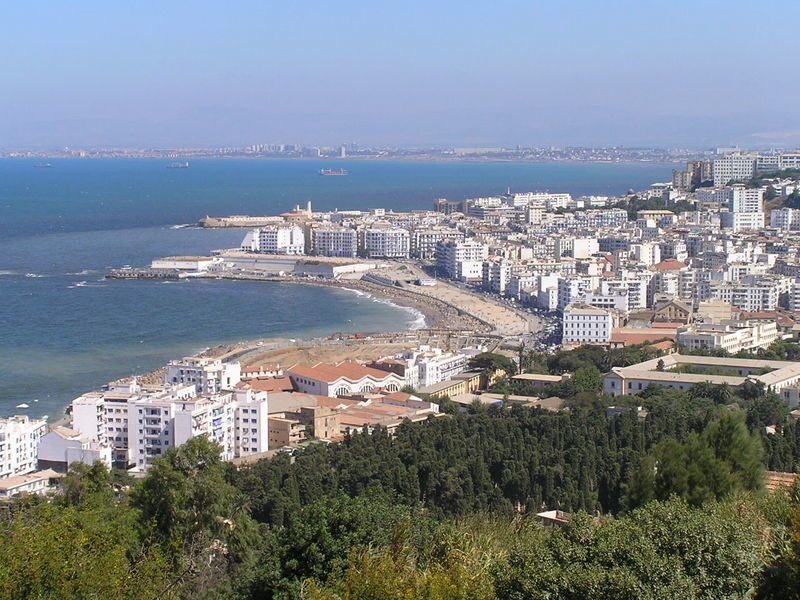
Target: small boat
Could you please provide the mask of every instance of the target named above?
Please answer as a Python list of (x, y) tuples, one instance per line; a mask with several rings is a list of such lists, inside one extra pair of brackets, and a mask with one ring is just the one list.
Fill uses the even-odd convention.
[(320, 174), (324, 176), (345, 176), (349, 175), (349, 171), (345, 169), (320, 169)]
[(36, 163), (32, 166), (35, 168), (49, 168), (52, 166), (51, 163)]
[(183, 162), (174, 162), (167, 165), (168, 170), (169, 169), (185, 169), (189, 168), (189, 164), (188, 160)]
[(16, 408), (25, 409), (29, 408), (29, 405), (25, 403), (22, 403), (18, 405), (17, 404)]

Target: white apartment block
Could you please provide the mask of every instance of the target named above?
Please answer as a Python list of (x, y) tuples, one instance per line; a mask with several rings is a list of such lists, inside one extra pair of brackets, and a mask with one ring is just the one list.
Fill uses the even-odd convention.
[(554, 210), (558, 208), (567, 208), (572, 200), (571, 194), (566, 193), (528, 192), (523, 193), (516, 193), (506, 196), (507, 202), (510, 206), (520, 208), (532, 205), (544, 205), (550, 210)]
[(659, 244), (655, 242), (646, 242), (648, 243), (632, 244), (630, 248), (630, 254), (633, 261), (640, 263), (646, 266), (652, 266), (661, 262), (661, 248)]
[(795, 231), (800, 230), (800, 210), (786, 207), (772, 210), (770, 214), (770, 227), (776, 228), (786, 231)]
[(778, 307), (781, 289), (774, 283), (769, 281), (755, 282), (748, 276), (749, 281), (733, 282), (710, 282), (700, 287), (701, 296), (699, 300), (718, 300), (749, 312), (772, 311)]
[(702, 349), (715, 350), (724, 350), (730, 353), (735, 353), (745, 350), (751, 351), (767, 347), (779, 339), (779, 333), (775, 322), (766, 322), (758, 321), (746, 322), (724, 321), (720, 323), (705, 323), (686, 326), (678, 329), (678, 344), (692, 350)]
[(340, 257), (353, 258), (357, 256), (358, 242), (357, 230), (345, 227), (316, 228), (313, 233), (313, 253), (319, 256)]
[(37, 452), (39, 468), (52, 468), (64, 473), (72, 463), (77, 462), (92, 465), (99, 462), (111, 468), (113, 464), (112, 448), (107, 445), (103, 446), (78, 431), (62, 426), (57, 426), (47, 433), (40, 439)]
[(614, 318), (612, 312), (608, 310), (594, 307), (583, 303), (576, 303), (566, 307), (563, 312), (563, 340), (564, 344), (579, 343), (601, 343), (610, 341), (614, 323)]
[(467, 356), (462, 353), (446, 352), (439, 348), (434, 348), (424, 345), (416, 349), (408, 350), (402, 353), (395, 358), (403, 363), (406, 375), (406, 384), (416, 388), (432, 385), (445, 381), (464, 371), (467, 365)]
[(748, 212), (720, 212), (720, 224), (723, 229), (730, 230), (734, 232), (745, 231), (753, 231), (763, 229), (765, 221), (765, 217), (763, 212), (752, 213)]
[(368, 258), (382, 258), (389, 259), (408, 258), (410, 251), (410, 235), (407, 230), (400, 228), (371, 228), (366, 230), (365, 235), (365, 252)]
[(104, 392), (91, 392), (72, 402), (72, 429), (88, 439), (96, 448), (113, 448), (112, 462), (127, 467), (131, 465), (136, 472), (145, 472), (172, 447), (179, 446), (193, 437), (205, 435), (222, 446), (221, 457), (226, 460), (267, 450), (268, 428), (267, 394), (245, 388), (207, 395), (198, 395), (193, 385), (180, 385), (146, 389), (135, 383), (122, 387), (112, 387)]
[(165, 383), (168, 385), (193, 384), (198, 394), (214, 394), (226, 389), (233, 389), (241, 379), (241, 368), (238, 362), (224, 362), (218, 359), (195, 357), (186, 357), (179, 360), (171, 361), (166, 368)]
[(617, 208), (600, 210), (587, 210), (579, 212), (575, 214), (575, 222), (578, 226), (590, 229), (596, 229), (610, 227), (623, 227), (628, 221), (628, 216), (627, 211)]
[(19, 415), (6, 418), (0, 418), (0, 479), (28, 473), (35, 471), (37, 467), (37, 450), (39, 441), (45, 434), (47, 430), (46, 419), (31, 420), (26, 416)]
[(583, 300), (587, 292), (593, 289), (591, 278), (583, 277), (572, 277), (568, 278), (559, 278), (557, 286), (558, 294), (558, 303), (557, 308), (562, 311), (569, 305), (577, 302)]
[(465, 237), (463, 232), (454, 229), (444, 228), (419, 228), (411, 231), (410, 246), (410, 253), (411, 257), (425, 260), (430, 260), (436, 258), (437, 247), (440, 242), (450, 240), (458, 242), (463, 242)]
[(242, 251), (271, 254), (294, 255), (305, 255), (305, 234), (300, 226), (286, 224), (254, 229), (247, 233), (241, 244)]
[(484, 289), (501, 294), (506, 292), (512, 269), (510, 262), (502, 259), (499, 261), (484, 261), (482, 268), (482, 282)]
[(605, 291), (598, 291), (588, 292), (585, 296), (583, 302), (594, 307), (625, 312), (629, 311), (629, 292), (627, 288), (616, 288)]
[(714, 161), (713, 171), (714, 173), (714, 186), (721, 187), (726, 185), (732, 181), (736, 182), (750, 180), (756, 173), (757, 155), (753, 154), (735, 153)]
[(760, 188), (747, 188), (743, 186), (733, 186), (725, 189), (725, 203), (730, 212), (751, 213), (763, 213), (764, 190)]
[(450, 278), (465, 281), (474, 281), (482, 279), (482, 268), (483, 262), (488, 256), (488, 246), (473, 240), (467, 240), (463, 242), (448, 241), (439, 243), (437, 247), (437, 267)]

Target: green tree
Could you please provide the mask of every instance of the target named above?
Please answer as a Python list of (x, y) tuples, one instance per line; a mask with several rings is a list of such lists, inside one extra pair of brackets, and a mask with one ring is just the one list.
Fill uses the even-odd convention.
[(182, 580), (191, 581), (193, 593), (205, 591), (214, 586), (217, 579), (230, 575), (242, 586), (255, 558), (254, 550), (259, 542), (257, 527), (250, 516), (243, 496), (225, 477), (226, 466), (220, 459), (220, 446), (203, 436), (198, 436), (176, 448), (171, 448), (164, 457), (156, 461), (146, 477), (132, 494), (132, 504), (140, 510), (145, 534), (160, 544), (172, 558), (175, 570)]
[(469, 362), (469, 367), (474, 370), (479, 370), (491, 374), (499, 370), (504, 371), (507, 375), (512, 376), (516, 373), (516, 365), (513, 360), (502, 354), (485, 352), (472, 357)]
[(593, 365), (588, 365), (577, 369), (570, 380), (570, 382), (577, 392), (599, 392), (602, 388), (603, 380), (603, 376), (599, 370)]
[(84, 493), (78, 506), (45, 502), (19, 510), (10, 518), (0, 522), (0, 597), (20, 599), (32, 598), (57, 600), (72, 598), (177, 598), (177, 591), (170, 591), (171, 577), (169, 562), (157, 546), (150, 545), (138, 537), (137, 513), (125, 506), (107, 505), (91, 500)]

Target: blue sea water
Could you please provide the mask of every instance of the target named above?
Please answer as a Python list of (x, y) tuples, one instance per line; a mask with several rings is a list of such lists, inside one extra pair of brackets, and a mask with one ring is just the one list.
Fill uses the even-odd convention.
[[(195, 222), (205, 214), (271, 214), (312, 199), (315, 209), (384, 207), (399, 210), (430, 207), (434, 198), (498, 193), (506, 189), (566, 191), (575, 194), (616, 194), (668, 178), (672, 165), (614, 164), (552, 164), (249, 160), (197, 160), (187, 169), (166, 169), (163, 160), (51, 160), (51, 169), (33, 168), (33, 160), (0, 159), (0, 415), (19, 413), (57, 417), (74, 397), (111, 379), (156, 368), (168, 360), (218, 343), (266, 337), (309, 337), (339, 331), (382, 331), (406, 328), (414, 317), (407, 311), (341, 290), (288, 284), (220, 281), (165, 282), (103, 280), (108, 267), (147, 265), (153, 257), (172, 254), (204, 254), (213, 249), (237, 246), (243, 234), (240, 230), (170, 229), (171, 224)], [(349, 177), (320, 177), (319, 168), (347, 167)], [(30, 409), (14, 408), (24, 402)]]

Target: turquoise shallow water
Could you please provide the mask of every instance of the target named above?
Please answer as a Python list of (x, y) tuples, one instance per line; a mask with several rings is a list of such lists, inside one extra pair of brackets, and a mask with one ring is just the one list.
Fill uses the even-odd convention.
[[(398, 209), (427, 208), (437, 196), (460, 197), (516, 189), (549, 189), (574, 193), (618, 193), (669, 177), (670, 165), (484, 164), (336, 161), (218, 160), (194, 161), (188, 170), (165, 170), (166, 160), (55, 160), (51, 169), (35, 169), (31, 160), (0, 160), (0, 416), (22, 411), (35, 416), (58, 416), (72, 398), (113, 378), (153, 369), (171, 359), (217, 343), (248, 338), (321, 336), (335, 331), (379, 331), (406, 328), (414, 317), (406, 311), (340, 290), (288, 284), (212, 281), (170, 283), (106, 281), (101, 277), (109, 267), (148, 264), (153, 257), (171, 254), (202, 254), (214, 249), (238, 245), (242, 231), (170, 229), (171, 224), (193, 222), (206, 214), (275, 213), (311, 199), (317, 209), (385, 207)], [(319, 168), (342, 165), (352, 173), (349, 177), (320, 177)], [(14, 409), (20, 403), (30, 404), (30, 410)]]

